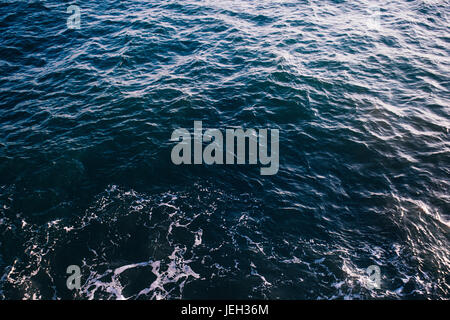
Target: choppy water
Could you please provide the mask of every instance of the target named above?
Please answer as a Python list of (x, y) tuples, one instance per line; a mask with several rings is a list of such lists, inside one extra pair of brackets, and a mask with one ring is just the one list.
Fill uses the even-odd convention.
[[(62, 298), (67, 299), (254, 298), (309, 299), (348, 298), (450, 298), (449, 214), (450, 204), (450, 48), (449, 1), (343, 1), (257, 0), (77, 1), (0, 1), (0, 299)], [(280, 129), (280, 170), (276, 176), (260, 176), (258, 166), (175, 166), (170, 162), (171, 132), (176, 128), (192, 128), (194, 120), (202, 120), (205, 127), (224, 129), (232, 127)], [(73, 264), (82, 266), (82, 289), (77, 292), (66, 289), (66, 267)], [(67, 5), (76, 3), (81, 9), (81, 29), (67, 30)], [(365, 271), (369, 265), (380, 265), (382, 277), (381, 289), (370, 289)]]

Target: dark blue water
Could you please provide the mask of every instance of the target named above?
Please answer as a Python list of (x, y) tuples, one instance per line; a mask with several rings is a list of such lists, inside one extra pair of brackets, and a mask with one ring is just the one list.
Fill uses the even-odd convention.
[[(262, 0), (66, 1), (0, 1), (0, 299), (93, 299), (256, 298), (290, 299), (371, 298), (450, 298), (450, 18), (449, 0), (340, 1)], [(194, 120), (202, 120), (204, 128), (267, 128), (280, 130), (280, 167), (277, 175), (261, 177), (258, 165), (173, 165), (170, 158), (172, 131), (177, 128), (192, 129)], [(66, 286), (66, 267), (79, 264), (82, 272), (81, 290), (69, 291)], [(80, 29), (67, 29), (68, 4), (77, 4), (81, 10)], [(372, 264), (381, 269), (381, 288), (371, 289), (366, 270)]]

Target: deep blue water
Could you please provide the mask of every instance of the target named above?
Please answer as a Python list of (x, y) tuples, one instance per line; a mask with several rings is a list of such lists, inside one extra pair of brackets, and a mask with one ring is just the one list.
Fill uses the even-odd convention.
[[(450, 1), (404, 1), (199, 0), (133, 1), (0, 1), (0, 299), (90, 299), (260, 298), (285, 299), (450, 298)], [(231, 127), (280, 129), (280, 167), (277, 175), (261, 176), (257, 165), (173, 165), (170, 159), (172, 131), (177, 128), (192, 128), (194, 120), (202, 120), (204, 127), (224, 129)], [(79, 264), (82, 271), (82, 288), (77, 292), (66, 288), (66, 267)], [(81, 10), (80, 30), (67, 29), (68, 4), (77, 4)], [(370, 289), (365, 269), (372, 264), (381, 267), (381, 288)]]

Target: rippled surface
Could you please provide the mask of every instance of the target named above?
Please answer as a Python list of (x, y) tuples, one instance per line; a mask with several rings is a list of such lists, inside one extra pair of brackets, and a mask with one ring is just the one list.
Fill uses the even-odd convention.
[[(1, 1), (0, 13), (0, 299), (131, 299), (228, 298), (323, 299), (336, 298), (450, 298), (449, 214), (450, 204), (450, 62), (449, 1), (385, 1), (380, 7), (380, 27), (369, 17), (378, 1), (252, 1), (248, 0), (76, 1), (81, 9), (81, 30), (67, 30), (67, 2), (52, 1)], [(276, 176), (260, 177), (258, 166), (175, 166), (170, 162), (171, 132), (176, 128), (192, 128), (194, 120), (202, 120), (205, 127), (279, 128), (280, 132), (280, 171)], [(79, 293), (66, 289), (66, 267), (77, 263), (82, 269), (82, 287)], [(369, 289), (365, 269), (373, 264), (381, 266), (381, 289)]]

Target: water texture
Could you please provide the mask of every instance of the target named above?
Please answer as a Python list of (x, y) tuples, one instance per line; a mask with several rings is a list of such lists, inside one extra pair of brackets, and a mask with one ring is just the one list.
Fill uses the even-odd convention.
[[(291, 299), (450, 299), (450, 4), (449, 0), (339, 1), (264, 0), (32, 1), (0, 1), (0, 299), (190, 299), (194, 298)], [(276, 176), (261, 176), (257, 165), (173, 165), (170, 158), (172, 130), (193, 127), (194, 120), (202, 120), (204, 128), (267, 128), (280, 130), (280, 169)], [(82, 274), (80, 291), (66, 288), (66, 267), (79, 264)], [(67, 29), (67, 7), (72, 4), (81, 7), (80, 29)], [(370, 288), (366, 267), (377, 264), (382, 272), (380, 289)]]

